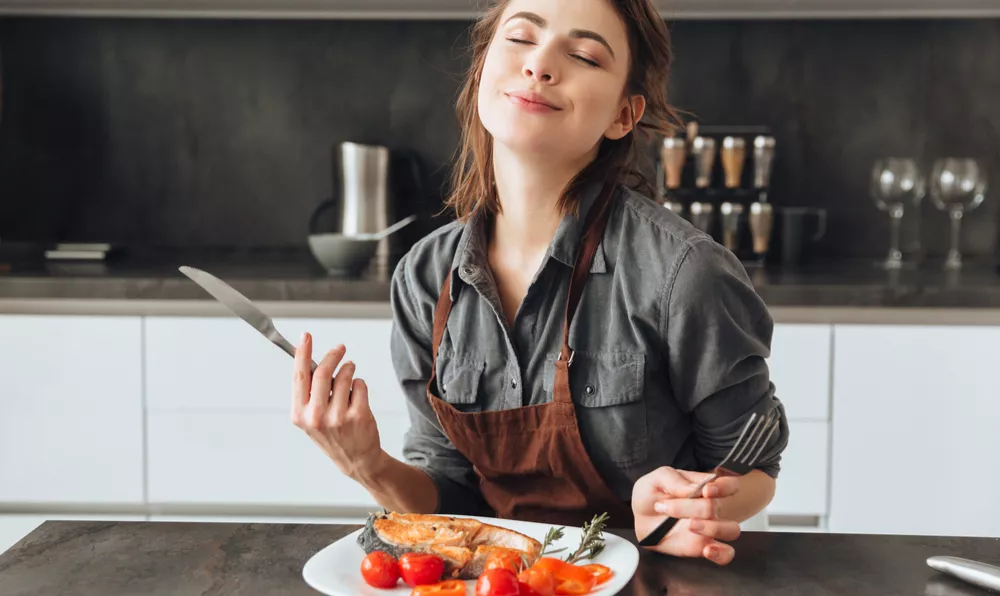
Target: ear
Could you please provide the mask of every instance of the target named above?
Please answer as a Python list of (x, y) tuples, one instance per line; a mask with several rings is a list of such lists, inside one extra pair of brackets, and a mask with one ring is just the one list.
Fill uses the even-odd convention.
[(633, 95), (625, 98), (622, 103), (619, 113), (617, 117), (608, 128), (605, 133), (605, 137), (614, 140), (618, 140), (630, 133), (641, 119), (645, 111), (646, 103), (644, 96), (640, 95)]

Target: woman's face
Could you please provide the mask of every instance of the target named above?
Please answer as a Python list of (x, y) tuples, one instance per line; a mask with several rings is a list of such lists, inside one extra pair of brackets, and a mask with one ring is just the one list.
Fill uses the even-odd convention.
[(546, 158), (577, 160), (594, 151), (603, 137), (617, 139), (627, 133), (631, 120), (624, 93), (630, 58), (626, 29), (621, 19), (607, 0), (510, 0), (504, 11), (486, 57), (479, 88), (478, 105), (480, 120), (495, 139), (517, 153), (529, 154), (544, 153)]

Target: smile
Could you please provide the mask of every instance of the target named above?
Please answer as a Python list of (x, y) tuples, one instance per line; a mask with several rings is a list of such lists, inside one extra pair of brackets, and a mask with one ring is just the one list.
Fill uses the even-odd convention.
[(539, 94), (529, 92), (516, 91), (504, 94), (510, 102), (516, 106), (526, 111), (534, 113), (547, 113), (562, 110), (547, 101)]

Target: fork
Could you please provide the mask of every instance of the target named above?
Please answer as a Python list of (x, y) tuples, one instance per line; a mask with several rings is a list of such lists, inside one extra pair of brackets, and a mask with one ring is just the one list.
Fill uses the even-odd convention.
[[(761, 418), (754, 412), (743, 429), (739, 437), (724, 460), (712, 470), (712, 474), (698, 485), (687, 498), (692, 499), (697, 497), (708, 483), (722, 476), (743, 476), (750, 472), (779, 425), (779, 416), (776, 409)], [(668, 517), (639, 542), (639, 546), (648, 547), (654, 546), (660, 542), (679, 520), (676, 518)]]

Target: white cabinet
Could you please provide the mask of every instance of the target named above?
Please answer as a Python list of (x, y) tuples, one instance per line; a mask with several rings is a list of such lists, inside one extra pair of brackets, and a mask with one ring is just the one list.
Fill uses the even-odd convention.
[[(146, 319), (146, 349), (147, 401), (150, 409), (190, 409), (289, 410), (294, 360), (240, 319), (233, 317), (151, 317)], [(297, 345), (302, 331), (310, 331), (314, 341), (313, 359), (318, 363), (326, 351), (341, 343), (347, 346), (346, 360), (352, 360), (357, 366), (355, 376), (364, 379), (369, 388), (372, 412), (397, 412), (406, 407), (391, 364), (389, 350), (391, 321), (387, 319), (277, 319), (275, 326), (293, 345)]]
[[(237, 318), (152, 317), (146, 320), (146, 366), (149, 446), (148, 451), (149, 501), (154, 505), (315, 506), (366, 507), (375, 505), (369, 494), (343, 475), (310, 439), (290, 422), (290, 411), (293, 359)], [(308, 330), (314, 337), (314, 359), (318, 362), (326, 351), (343, 342), (349, 350), (345, 358), (357, 364), (356, 376), (364, 379), (369, 387), (370, 403), (377, 420), (384, 450), (402, 459), (402, 438), (409, 426), (408, 412), (389, 359), (389, 319), (281, 319), (274, 321), (280, 332), (296, 345), (302, 332)]]
[(1000, 327), (871, 326), (838, 326), (835, 331), (832, 483), (830, 530), (835, 532), (989, 536), (1000, 536), (1000, 477), (995, 472), (1000, 461), (1000, 387), (997, 368), (1000, 361)]
[[(294, 507), (375, 507), (375, 502), (361, 486), (340, 473), (333, 462), (299, 429), (291, 424), (287, 411), (194, 410), (155, 410), (149, 414), (149, 502), (155, 506), (182, 506), (190, 511), (190, 505)], [(376, 414), (383, 448), (396, 458), (402, 458), (402, 437), (409, 425), (406, 412), (395, 414)]]
[(137, 317), (56, 316), (16, 316), (0, 316), (0, 503), (138, 504), (143, 502), (142, 355), (141, 319)]
[(775, 385), (776, 394), (782, 402), (790, 419), (802, 421), (829, 420), (832, 327), (828, 325), (790, 324), (777, 324), (774, 330), (772, 340), (772, 353), (768, 361), (772, 381)]
[(791, 421), (790, 426), (790, 437), (789, 444), (782, 456), (781, 471), (776, 486), (775, 496), (767, 510), (771, 516), (799, 516), (813, 518), (819, 521), (827, 515), (828, 507), (829, 435), (829, 424), (824, 422), (803, 422)]

